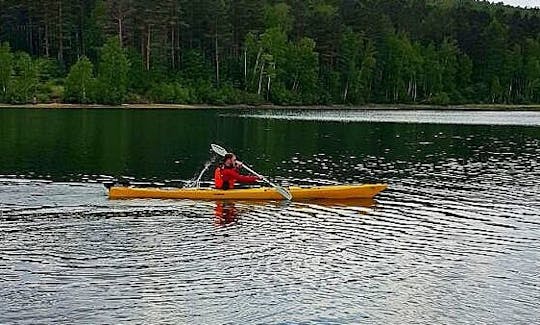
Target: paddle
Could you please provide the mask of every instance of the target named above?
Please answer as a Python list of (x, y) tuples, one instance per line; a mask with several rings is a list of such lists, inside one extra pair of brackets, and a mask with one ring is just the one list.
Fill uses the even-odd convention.
[[(258, 177), (271, 186), (281, 195), (287, 200), (292, 200), (292, 194), (286, 189), (282, 187), (277, 185), (269, 180), (265, 177), (259, 174), (247, 166), (248, 165), (243, 164), (243, 167), (249, 172)], [(211, 147), (214, 152), (222, 157), (226, 155), (228, 152), (227, 150), (220, 146), (215, 144), (211, 144)]]

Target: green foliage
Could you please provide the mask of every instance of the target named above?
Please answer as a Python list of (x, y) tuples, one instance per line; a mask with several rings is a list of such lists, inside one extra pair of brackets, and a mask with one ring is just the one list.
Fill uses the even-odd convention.
[(182, 74), (188, 79), (194, 83), (202, 83), (207, 82), (213, 78), (213, 74), (210, 66), (208, 65), (202, 52), (197, 50), (189, 50), (184, 54), (183, 59), (183, 63)]
[(344, 33), (340, 43), (339, 60), (339, 64), (341, 75), (341, 85), (340, 89), (341, 99), (343, 103), (351, 103), (353, 104), (364, 103), (369, 100), (374, 71), (376, 63), (376, 51), (373, 43), (362, 35), (357, 34), (350, 29)]
[(19, 52), (15, 54), (14, 74), (11, 83), (10, 97), (12, 102), (17, 103), (27, 103), (31, 101), (35, 95), (39, 79), (39, 66), (27, 53)]
[(13, 72), (13, 64), (14, 58), (9, 45), (6, 41), (5, 43), (0, 44), (0, 100), (6, 100), (8, 97), (8, 93)]
[(432, 99), (432, 103), (436, 105), (443, 105), (443, 106), (451, 104), (450, 103), (450, 96), (445, 92), (439, 92), (434, 95)]
[[(292, 43), (288, 45), (286, 56), (284, 63), (284, 68), (283, 79), (285, 83), (291, 91), (307, 99), (317, 94), (319, 66), (318, 53), (315, 52), (315, 40), (308, 38), (302, 38), (296, 44)], [(302, 100), (306, 102), (316, 102), (316, 98), (310, 98), (313, 100)]]
[(151, 101), (160, 103), (183, 104), (187, 104), (192, 103), (191, 96), (191, 90), (183, 87), (177, 83), (158, 83), (153, 86), (150, 90), (148, 96)]
[(122, 104), (127, 93), (129, 64), (127, 56), (118, 39), (114, 37), (108, 39), (106, 43), (100, 51), (100, 62), (98, 68), (97, 89), (96, 98), (97, 102), (107, 104)]
[(65, 90), (63, 85), (60, 81), (62, 80), (49, 80), (40, 82), (37, 88), (36, 94), (36, 98), (38, 103), (44, 103), (59, 102), (65, 99), (65, 94), (64, 96)]
[(76, 64), (72, 66), (66, 79), (65, 88), (65, 99), (70, 102), (85, 103), (89, 103), (89, 95), (92, 88), (95, 87), (95, 81), (93, 77), (93, 65), (87, 57), (81, 57)]
[[(497, 103), (540, 103), (540, 12), (472, 0), (428, 1), (423, 0), (389, 1), (358, 0), (354, 1), (319, 0), (302, 1), (204, 0), (167, 0), (152, 2), (140, 0), (34, 1), (7, 1), (0, 8), (0, 101), (28, 102), (36, 96), (38, 101), (65, 101), (117, 104), (127, 101), (146, 102), (229, 104), (270, 102), (278, 104), (297, 105), (303, 104), (426, 103), (449, 104), (474, 102)], [(13, 52), (25, 52), (31, 56), (17, 55), (16, 59)], [(92, 63), (96, 68), (94, 81)]]
[(284, 3), (278, 3), (274, 5), (268, 5), (266, 9), (266, 14), (265, 18), (266, 22), (266, 26), (268, 29), (277, 28), (281, 29), (282, 31), (286, 33), (290, 32), (293, 26), (294, 19), (291, 13), (291, 8), (288, 4)]

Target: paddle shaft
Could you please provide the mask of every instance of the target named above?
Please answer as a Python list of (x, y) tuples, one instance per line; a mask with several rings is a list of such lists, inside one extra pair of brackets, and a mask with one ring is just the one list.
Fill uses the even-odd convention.
[(276, 187), (280, 187), (279, 186), (269, 180), (265, 177), (256, 172), (249, 167), (243, 164), (242, 163), (242, 167), (248, 171), (249, 172), (258, 177), (262, 180), (267, 183), (273, 187), (278, 188)]

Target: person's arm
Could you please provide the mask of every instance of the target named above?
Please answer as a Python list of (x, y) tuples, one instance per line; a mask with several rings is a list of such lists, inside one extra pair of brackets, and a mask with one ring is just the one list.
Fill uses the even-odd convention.
[(229, 177), (241, 183), (247, 183), (249, 184), (257, 182), (260, 179), (256, 176), (249, 176), (241, 175), (238, 171), (237, 169), (229, 169), (225, 172), (229, 174)]

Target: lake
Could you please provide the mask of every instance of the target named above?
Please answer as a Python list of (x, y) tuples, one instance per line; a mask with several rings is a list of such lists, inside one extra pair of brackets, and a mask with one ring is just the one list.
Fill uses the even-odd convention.
[[(540, 112), (305, 110), (57, 110), (1, 109), (0, 122), (0, 323), (103, 323), (274, 324), (535, 324), (540, 318)], [(390, 187), (374, 200), (295, 202), (209, 202), (153, 200), (108, 201), (102, 182), (115, 180), (141, 185), (181, 186), (195, 178), (206, 162), (214, 161), (208, 144), (215, 142), (235, 151), (241, 159), (282, 185), (315, 185), (384, 182)]]

